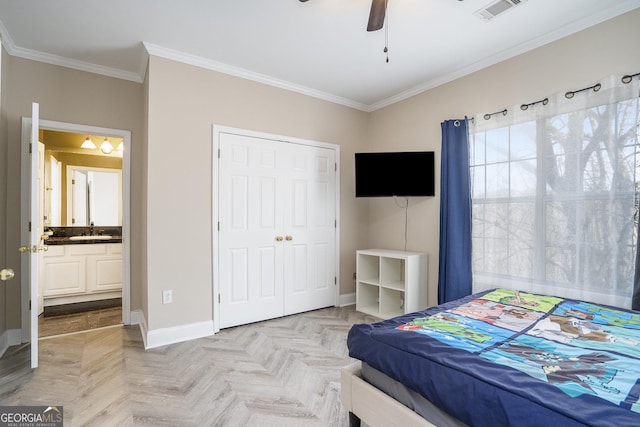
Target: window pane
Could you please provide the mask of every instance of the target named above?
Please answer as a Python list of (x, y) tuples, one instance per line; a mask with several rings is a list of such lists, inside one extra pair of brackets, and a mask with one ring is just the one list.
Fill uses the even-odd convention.
[(493, 163), (506, 161), (509, 157), (509, 128), (500, 128), (486, 132), (486, 163)]
[(510, 196), (535, 196), (536, 192), (536, 161), (534, 158), (533, 160), (529, 160), (513, 162), (511, 164), (510, 183), (511, 189)]
[(484, 248), (484, 244), (485, 240), (481, 238), (472, 238), (472, 247), (474, 248), (472, 252), (472, 269), (475, 271), (488, 271), (486, 267), (485, 261), (487, 256), (486, 251)]
[(506, 239), (508, 235), (508, 204), (485, 204), (485, 212), (484, 225), (485, 231), (485, 237), (494, 238)]
[(614, 166), (609, 156), (609, 152), (606, 150), (598, 150), (590, 153), (587, 152), (588, 156), (586, 163), (583, 170), (583, 190), (585, 193), (594, 192), (607, 192), (611, 190), (614, 170)]
[(473, 204), (472, 211), (473, 212), (472, 219), (472, 237), (485, 237), (485, 215), (484, 204)]
[(487, 272), (489, 273), (505, 275), (508, 271), (508, 241), (505, 239), (486, 239), (485, 244), (486, 262), (485, 267)]
[(485, 154), (485, 133), (478, 133), (474, 135), (472, 140), (470, 158), (470, 165), (483, 165), (486, 163)]
[(575, 246), (568, 244), (562, 247), (556, 246), (550, 246), (546, 248), (545, 255), (545, 280), (551, 282), (563, 285), (571, 284), (575, 281), (574, 261), (575, 259)]
[(547, 244), (554, 245), (564, 242), (571, 242), (575, 241), (576, 225), (576, 201), (552, 201), (545, 204), (545, 220), (546, 240)]
[(486, 198), (493, 198), (508, 197), (509, 193), (509, 165), (506, 163), (486, 165)]
[(534, 272), (535, 254), (535, 215), (530, 214), (535, 211), (535, 202), (528, 203), (509, 203), (509, 274), (516, 277), (529, 278), (533, 277)]
[(580, 283), (590, 289), (595, 289), (612, 291), (615, 287), (615, 276), (612, 262), (612, 247), (605, 245), (582, 245), (580, 253), (583, 260), (580, 264), (582, 269), (579, 273)]
[(527, 278), (533, 277), (535, 260), (535, 249), (533, 246), (533, 242), (520, 240), (509, 240), (509, 275), (514, 277)]
[(485, 166), (475, 166), (471, 168), (472, 191), (471, 195), (472, 199), (479, 198), (483, 198), (486, 196), (485, 187)]
[(511, 126), (510, 149), (510, 159), (512, 160), (531, 159), (536, 157), (537, 148), (536, 137), (536, 122), (531, 121), (516, 125)]

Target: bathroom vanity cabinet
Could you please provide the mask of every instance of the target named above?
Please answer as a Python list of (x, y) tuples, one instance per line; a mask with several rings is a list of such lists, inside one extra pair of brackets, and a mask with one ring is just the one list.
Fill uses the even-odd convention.
[(89, 244), (51, 245), (42, 255), (42, 273), (44, 306), (64, 304), (121, 297), (122, 281), (122, 243), (96, 243)]

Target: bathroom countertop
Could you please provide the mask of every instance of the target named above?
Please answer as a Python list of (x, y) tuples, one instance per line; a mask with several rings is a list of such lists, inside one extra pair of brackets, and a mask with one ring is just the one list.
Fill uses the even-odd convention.
[(52, 237), (47, 238), (44, 242), (44, 244), (49, 246), (62, 245), (67, 245), (90, 244), (103, 244), (122, 243), (122, 236), (114, 236), (110, 239), (100, 239), (74, 240), (70, 240), (70, 236), (62, 237)]

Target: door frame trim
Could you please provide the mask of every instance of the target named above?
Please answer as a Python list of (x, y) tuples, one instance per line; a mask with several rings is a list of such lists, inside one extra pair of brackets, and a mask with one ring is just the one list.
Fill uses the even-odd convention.
[(219, 273), (219, 234), (217, 225), (219, 220), (219, 183), (220, 159), (218, 154), (220, 147), (220, 134), (230, 134), (271, 140), (283, 143), (291, 143), (334, 150), (336, 166), (335, 187), (335, 216), (336, 220), (335, 257), (336, 280), (334, 296), (334, 306), (338, 306), (340, 293), (340, 169), (340, 146), (336, 144), (304, 139), (261, 132), (213, 124), (212, 129), (213, 148), (212, 153), (212, 244), (212, 297), (214, 333), (219, 332), (220, 328), (220, 303), (217, 296), (220, 292)]
[[(123, 139), (122, 176), (122, 249), (123, 264), (122, 303), (123, 324), (127, 325), (131, 324), (131, 289), (130, 256), (131, 252), (130, 243), (130, 228), (131, 217), (130, 213), (131, 163), (131, 132), (126, 130), (39, 119), (39, 129), (86, 134), (94, 134)], [(28, 220), (24, 213), (29, 211), (28, 189), (27, 184), (29, 180), (29, 167), (25, 168), (25, 163), (28, 159), (29, 136), (31, 123), (31, 117), (22, 117), (21, 140), (21, 163), (22, 167), (21, 178), (21, 242), (28, 241)], [(29, 274), (25, 274), (25, 258), (23, 257), (21, 263), (21, 308), (22, 340), (27, 343), (30, 339), (30, 320), (28, 307), (29, 303)]]

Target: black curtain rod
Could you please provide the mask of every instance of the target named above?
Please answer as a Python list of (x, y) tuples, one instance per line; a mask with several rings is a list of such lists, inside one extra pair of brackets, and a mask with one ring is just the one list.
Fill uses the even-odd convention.
[(492, 116), (497, 114), (501, 114), (504, 116), (506, 116), (508, 112), (508, 111), (506, 108), (503, 110), (492, 113), (487, 113), (483, 116), (485, 120), (487, 120), (491, 119)]
[(627, 84), (631, 82), (634, 77), (640, 76), (640, 73), (635, 73), (637, 74), (627, 75), (623, 76), (621, 79), (622, 83)]
[[(576, 93), (578, 93), (589, 90), (593, 90), (594, 92), (598, 92), (602, 86), (600, 83), (596, 83), (595, 85), (576, 90), (568, 91), (564, 94), (567, 99), (570, 99), (574, 97)], [(524, 111), (532, 106), (540, 103), (544, 105), (547, 105), (549, 101), (548, 97), (541, 100), (530, 103), (523, 104), (519, 107)], [(640, 73), (633, 74), (629, 74), (625, 75), (621, 78), (622, 83), (627, 84), (631, 82), (634, 77), (640, 76)], [(506, 116), (508, 112), (506, 108), (503, 110), (492, 113), (487, 113), (483, 116), (485, 120), (491, 119), (493, 115), (500, 114)], [(473, 116), (471, 120), (473, 122)]]
[(569, 91), (565, 93), (565, 98), (570, 99), (574, 97), (576, 93), (578, 93), (589, 90), (593, 89), (594, 92), (598, 92), (601, 88), (601, 85), (602, 84), (598, 83), (592, 86), (580, 89), (573, 91)]
[(544, 105), (547, 105), (549, 101), (549, 99), (547, 98), (543, 98), (545, 99), (541, 100), (526, 104), (522, 104), (520, 107), (520, 109), (524, 111), (528, 109), (531, 106), (533, 106), (540, 103)]

